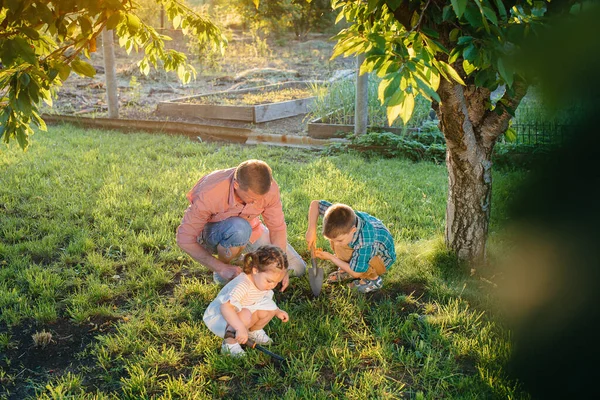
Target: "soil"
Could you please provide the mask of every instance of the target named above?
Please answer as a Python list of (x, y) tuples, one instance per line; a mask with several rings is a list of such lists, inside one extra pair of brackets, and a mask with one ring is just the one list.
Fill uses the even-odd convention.
[[(35, 395), (35, 388), (30, 382), (35, 381), (43, 381), (64, 375), (69, 372), (73, 373), (84, 372), (97, 367), (95, 358), (84, 351), (95, 339), (96, 335), (114, 331), (113, 321), (101, 318), (96, 318), (91, 321), (78, 325), (66, 319), (61, 319), (51, 324), (38, 325), (31, 320), (9, 330), (11, 346), (3, 351), (0, 360), (0, 368), (7, 373), (0, 378), (0, 398), (21, 399)], [(45, 331), (52, 335), (50, 342), (44, 346), (36, 346), (32, 337), (33, 334)], [(4, 332), (6, 327), (0, 327), (0, 332)], [(83, 382), (87, 385), (95, 382)]]
[[(327, 80), (353, 70), (355, 63), (354, 58), (330, 60), (334, 44), (326, 34), (311, 34), (306, 41), (299, 41), (292, 38), (269, 42), (268, 49), (261, 54), (242, 32), (234, 33), (224, 56), (214, 60), (200, 59), (189, 51), (185, 38), (177, 36), (176, 32), (166, 32), (175, 39), (167, 43), (169, 47), (185, 53), (197, 72), (197, 77), (188, 84), (182, 85), (174, 72), (152, 69), (147, 77), (141, 74), (136, 64), (142, 57), (138, 54), (128, 54), (115, 43), (115, 53), (119, 98), (119, 118), (153, 120), (166, 118), (156, 114), (156, 107), (159, 102), (177, 98), (261, 86), (281, 82)], [(97, 71), (93, 78), (81, 77), (73, 73), (63, 84), (51, 108), (46, 106), (42, 108), (43, 112), (51, 114), (73, 115), (85, 117), (107, 117), (104, 65), (101, 45), (88, 61)], [(306, 135), (307, 115), (301, 115), (259, 124), (203, 118), (168, 117), (172, 121), (254, 129), (260, 133)]]

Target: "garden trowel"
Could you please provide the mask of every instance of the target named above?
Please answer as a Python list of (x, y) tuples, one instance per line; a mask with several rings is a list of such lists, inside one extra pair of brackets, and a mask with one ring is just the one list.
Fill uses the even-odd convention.
[(322, 268), (318, 266), (315, 256), (314, 252), (315, 250), (313, 246), (310, 251), (311, 259), (311, 267), (309, 267), (307, 271), (310, 285), (312, 291), (314, 296), (317, 297), (320, 293), (323, 282), (324, 276), (324, 272)]

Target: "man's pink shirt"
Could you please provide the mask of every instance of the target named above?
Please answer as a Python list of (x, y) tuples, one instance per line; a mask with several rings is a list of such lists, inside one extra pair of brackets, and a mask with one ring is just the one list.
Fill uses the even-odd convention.
[(271, 233), (279, 231), (286, 231), (286, 226), (282, 209), (278, 184), (273, 180), (269, 192), (259, 201), (249, 204), (245, 204), (235, 201), (233, 179), (235, 168), (224, 170), (219, 170), (202, 177), (187, 195), (190, 205), (185, 212), (183, 219), (177, 230), (177, 243), (186, 244), (196, 243), (199, 236), (207, 223), (222, 221), (230, 217), (236, 216), (248, 220), (252, 228), (252, 233), (250, 239), (252, 243), (258, 239), (264, 230), (258, 215), (262, 215), (264, 223)]

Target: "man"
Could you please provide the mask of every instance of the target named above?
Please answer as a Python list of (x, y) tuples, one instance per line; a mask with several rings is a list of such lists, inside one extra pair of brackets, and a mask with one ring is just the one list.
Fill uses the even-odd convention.
[[(262, 245), (271, 244), (278, 246), (287, 253), (289, 268), (296, 276), (302, 275), (307, 265), (287, 241), (287, 229), (283, 214), (278, 185), (273, 178), (271, 169), (265, 162), (258, 160), (246, 160), (237, 167), (213, 172), (201, 178), (187, 196), (190, 203), (177, 230), (177, 244), (194, 259), (212, 271), (215, 282), (223, 285), (241, 273), (241, 268), (230, 263), (242, 253), (253, 251)], [(289, 285), (289, 273), (282, 280), (282, 291)], [(258, 215), (262, 216), (264, 224), (259, 220)]]

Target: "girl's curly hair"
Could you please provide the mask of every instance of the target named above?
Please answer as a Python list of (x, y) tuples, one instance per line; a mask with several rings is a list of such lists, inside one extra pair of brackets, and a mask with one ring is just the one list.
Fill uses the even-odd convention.
[(279, 247), (271, 245), (266, 245), (258, 248), (255, 252), (247, 253), (244, 257), (244, 262), (243, 269), (244, 273), (248, 274), (252, 273), (252, 268), (256, 268), (260, 272), (264, 272), (270, 268), (274, 268), (284, 270), (288, 268), (288, 260), (286, 254)]

